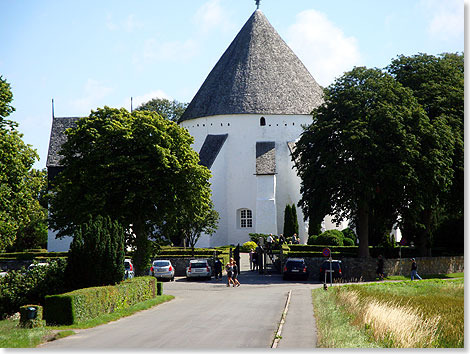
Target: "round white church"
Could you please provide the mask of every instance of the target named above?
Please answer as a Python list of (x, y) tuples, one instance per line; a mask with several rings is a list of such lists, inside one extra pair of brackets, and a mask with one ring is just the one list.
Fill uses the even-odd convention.
[[(312, 123), (311, 111), (322, 103), (322, 89), (298, 58), (274, 29), (260, 10), (256, 10), (243, 27), (209, 74), (179, 121), (195, 139), (193, 147), (199, 154), (201, 163), (212, 171), (212, 199), (220, 217), (218, 231), (212, 236), (202, 235), (197, 245), (203, 247), (242, 243), (249, 240), (249, 233), (265, 233), (281, 234), (284, 226), (284, 211), (286, 204), (296, 204), (300, 199), (300, 179), (296, 174), (290, 154), (303, 130), (302, 126)], [(297, 207), (300, 243), (306, 243), (309, 234), (301, 210)], [(327, 217), (325, 229), (335, 228)]]

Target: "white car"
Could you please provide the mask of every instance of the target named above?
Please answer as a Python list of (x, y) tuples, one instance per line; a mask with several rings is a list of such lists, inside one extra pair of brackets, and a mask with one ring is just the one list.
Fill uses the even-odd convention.
[(133, 265), (131, 259), (125, 259), (124, 261), (125, 271), (124, 275), (124, 279), (128, 279), (133, 278), (135, 274), (134, 273)]
[(172, 281), (174, 280), (175, 272), (174, 268), (169, 260), (155, 260), (153, 262), (149, 272), (149, 275), (154, 276), (158, 279), (158, 278), (162, 278), (169, 279)]
[(30, 264), (27, 269), (28, 271), (33, 269), (34, 268), (38, 266), (49, 266), (49, 263), (45, 262), (37, 262), (39, 263), (33, 262), (35, 263)]
[(208, 263), (207, 259), (198, 259), (194, 260), (190, 260), (189, 267), (186, 268), (186, 276), (188, 280), (192, 278), (204, 278), (211, 279), (212, 270)]

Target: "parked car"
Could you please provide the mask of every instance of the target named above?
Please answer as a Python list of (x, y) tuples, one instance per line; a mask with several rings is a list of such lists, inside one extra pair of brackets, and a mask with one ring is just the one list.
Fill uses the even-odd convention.
[[(326, 283), (330, 282), (330, 277), (329, 273), (330, 267), (330, 261), (326, 260), (321, 264), (320, 269), (319, 278), (320, 282), (325, 282), (325, 272), (326, 274)], [(333, 270), (333, 274), (332, 279), (335, 280), (342, 279), (342, 275), (341, 262), (340, 260), (332, 260), (331, 263), (331, 269)]]
[(198, 259), (194, 260), (190, 260), (189, 267), (186, 268), (186, 276), (188, 280), (192, 278), (204, 278), (211, 279), (212, 270), (209, 264), (207, 259)]
[(35, 262), (31, 264), (30, 264), (27, 269), (29, 271), (35, 268), (35, 267), (42, 266), (49, 266), (49, 263), (45, 262)]
[(285, 280), (289, 278), (301, 278), (307, 280), (309, 275), (308, 269), (304, 259), (302, 258), (288, 258), (285, 263), (284, 265), (283, 274), (283, 279)]
[(131, 259), (125, 259), (124, 261), (125, 271), (124, 275), (124, 279), (128, 279), (133, 278), (135, 274), (134, 272), (133, 265)]
[(153, 262), (149, 272), (149, 275), (154, 276), (158, 279), (168, 279), (173, 282), (174, 278), (175, 272), (174, 268), (169, 260), (155, 260)]

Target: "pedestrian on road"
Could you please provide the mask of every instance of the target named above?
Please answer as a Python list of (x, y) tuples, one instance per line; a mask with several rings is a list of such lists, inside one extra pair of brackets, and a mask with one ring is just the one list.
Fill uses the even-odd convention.
[(279, 244), (281, 248), (282, 246), (285, 242), (285, 238), (284, 238), (283, 234), (280, 234), (279, 239)]
[(232, 277), (233, 275), (233, 268), (232, 261), (233, 263), (233, 258), (231, 258), (229, 264), (228, 262), (226, 266), (227, 278), (227, 287), (230, 287), (230, 283), (234, 284)]
[(250, 270), (253, 270), (253, 257), (254, 253), (253, 249), (250, 249), (249, 254)]
[(256, 249), (252, 256), (252, 258), (253, 266), (252, 271), (258, 270), (258, 253)]
[(233, 272), (232, 278), (233, 282), (233, 287), (238, 286), (236, 287), (240, 286), (240, 282), (238, 280), (238, 267), (236, 262), (234, 260), (232, 264)]
[(411, 258), (410, 261), (412, 262), (411, 265), (411, 280), (414, 280), (415, 277), (419, 279), (419, 280), (423, 280), (422, 279), (417, 272), (417, 264), (415, 258)]
[(219, 258), (216, 258), (214, 264), (215, 272), (215, 276), (216, 280), (222, 280), (222, 263)]
[(272, 233), (268, 235), (267, 240), (267, 248), (268, 252), (272, 250), (273, 241), (274, 241)]

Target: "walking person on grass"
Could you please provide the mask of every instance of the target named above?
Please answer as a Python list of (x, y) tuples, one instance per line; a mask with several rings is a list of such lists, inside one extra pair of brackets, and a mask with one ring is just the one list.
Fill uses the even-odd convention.
[(417, 264), (415, 258), (411, 258), (410, 261), (412, 262), (411, 265), (411, 280), (414, 280), (415, 277), (419, 279), (419, 280), (423, 280), (422, 279), (417, 272)]

